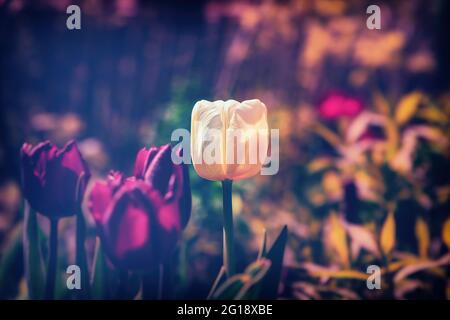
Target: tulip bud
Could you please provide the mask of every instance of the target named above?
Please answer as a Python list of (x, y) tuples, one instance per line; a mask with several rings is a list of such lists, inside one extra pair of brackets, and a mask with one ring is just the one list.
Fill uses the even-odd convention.
[(53, 218), (68, 216), (76, 214), (79, 209), (90, 174), (89, 168), (83, 159), (74, 140), (68, 143), (63, 149), (59, 149), (48, 141), (46, 141), (34, 147), (28, 144), (24, 144), (21, 150), (22, 178), (24, 194), (33, 209), (48, 217)]
[(191, 128), (191, 152), (194, 168), (201, 177), (210, 180), (239, 180), (251, 177), (259, 173), (267, 157), (268, 143), (268, 126), (266, 105), (257, 99), (240, 102), (233, 100), (224, 101), (220, 100), (212, 102), (202, 100), (196, 103), (192, 111)]

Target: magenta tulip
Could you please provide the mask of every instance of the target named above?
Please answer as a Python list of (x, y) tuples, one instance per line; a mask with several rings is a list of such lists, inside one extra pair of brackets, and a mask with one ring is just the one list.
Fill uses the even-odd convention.
[(89, 198), (89, 206), (95, 221), (106, 252), (111, 261), (119, 268), (133, 270), (147, 270), (164, 262), (173, 250), (180, 236), (182, 230), (188, 222), (191, 206), (191, 196), (187, 169), (183, 164), (179, 165), (172, 164), (171, 155), (172, 150), (169, 144), (161, 147), (140, 150), (137, 156), (135, 165), (134, 176), (126, 178), (119, 172), (111, 172), (107, 180), (95, 184)]
[(90, 174), (89, 168), (81, 155), (75, 142), (71, 141), (65, 145), (63, 149), (59, 149), (48, 141), (41, 143), (34, 147), (29, 144), (24, 144), (21, 149), (22, 172), (23, 188), (25, 197), (29, 202), (31, 207), (38, 212), (50, 218), (57, 218), (76, 214), (79, 209)]

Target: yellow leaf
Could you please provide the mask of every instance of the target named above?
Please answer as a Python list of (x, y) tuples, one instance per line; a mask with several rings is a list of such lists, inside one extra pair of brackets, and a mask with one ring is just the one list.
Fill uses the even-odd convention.
[(327, 231), (329, 232), (328, 237), (330, 247), (335, 251), (343, 265), (348, 267), (350, 264), (349, 257), (349, 253), (345, 228), (339, 216), (335, 213), (331, 213), (329, 219), (329, 225), (330, 229)]
[(373, 97), (373, 101), (375, 109), (380, 113), (385, 115), (389, 115), (389, 113), (390, 109), (389, 104), (386, 98), (380, 91), (375, 92), (375, 93)]
[(410, 120), (414, 115), (418, 109), (420, 103), (423, 96), (421, 92), (415, 91), (403, 97), (398, 104), (396, 110), (395, 115), (395, 119), (398, 124), (403, 124)]
[(422, 219), (424, 218), (419, 217), (416, 221), (415, 230), (416, 238), (418, 242), (418, 244), (419, 256), (422, 258), (426, 258), (428, 254), (428, 250), (430, 242), (430, 238), (428, 226), (424, 220)]
[(315, 133), (322, 137), (325, 140), (333, 146), (336, 147), (342, 145), (342, 142), (340, 137), (335, 133), (331, 130), (329, 129), (325, 126), (317, 122), (316, 122), (314, 126), (314, 129)]
[(450, 248), (450, 218), (449, 218), (445, 221), (442, 232), (442, 237), (443, 241), (446, 245), (449, 250)]
[(416, 264), (406, 266), (396, 273), (394, 277), (394, 282), (397, 283), (411, 275), (420, 271), (425, 271), (447, 265), (450, 263), (450, 254), (446, 254), (437, 260), (431, 261), (433, 260), (423, 260), (420, 262)]
[(388, 161), (394, 158), (395, 154), (396, 155), (399, 144), (400, 137), (399, 136), (399, 131), (395, 122), (391, 119), (387, 118), (385, 128), (386, 138), (387, 142), (386, 149), (386, 158)]
[(427, 106), (418, 112), (418, 117), (422, 118), (431, 122), (441, 123), (444, 124), (448, 123), (448, 117), (446, 114), (436, 107), (432, 106)]
[(309, 163), (307, 167), (309, 172), (314, 173), (328, 168), (332, 166), (333, 164), (332, 159), (327, 157), (319, 157), (317, 158), (316, 158)]
[(450, 197), (450, 186), (444, 186), (442, 187), (437, 187), (436, 190), (437, 195), (438, 203), (441, 204), (445, 203)]
[(319, 265), (309, 262), (305, 262), (297, 266), (297, 268), (307, 270), (308, 274), (314, 277), (319, 277), (324, 282), (328, 281), (329, 278), (352, 279), (367, 280), (368, 274), (360, 271), (349, 269), (344, 269), (340, 270), (335, 266), (323, 266)]
[(393, 249), (395, 245), (396, 232), (395, 230), (396, 226), (393, 211), (392, 209), (388, 214), (381, 231), (380, 240), (380, 245), (384, 254), (389, 255)]
[(339, 279), (356, 279), (366, 281), (368, 277), (368, 274), (361, 272), (353, 270), (346, 270), (330, 271), (326, 270), (328, 271), (320, 271), (312, 272), (311, 275), (317, 277), (327, 277)]
[(450, 281), (447, 281), (447, 285), (446, 292), (447, 300), (450, 300)]
[(325, 192), (329, 198), (336, 199), (340, 199), (342, 196), (343, 186), (342, 188), (342, 183), (341, 179), (337, 173), (333, 171), (328, 171), (323, 175), (322, 180), (322, 185)]
[(384, 273), (384, 271), (388, 272), (395, 272), (405, 266), (409, 265), (416, 264), (420, 261), (417, 257), (412, 257), (414, 258), (410, 258), (404, 259), (389, 263), (386, 269), (387, 270), (383, 270)]

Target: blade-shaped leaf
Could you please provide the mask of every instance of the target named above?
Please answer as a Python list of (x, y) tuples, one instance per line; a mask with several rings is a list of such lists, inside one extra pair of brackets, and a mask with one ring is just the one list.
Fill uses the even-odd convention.
[(23, 225), (19, 224), (12, 232), (12, 236), (1, 259), (0, 270), (0, 299), (11, 299), (17, 294), (20, 280), (23, 275), (23, 244), (22, 239), (23, 235)]
[(39, 299), (43, 297), (44, 279), (43, 262), (40, 249), (39, 232), (39, 228), (37, 220), (37, 214), (26, 202), (25, 207), (24, 229), (25, 229), (23, 242), (25, 262), (25, 273), (27, 281), (29, 297), (31, 299)]
[(398, 124), (403, 124), (410, 120), (414, 116), (418, 109), (420, 103), (423, 97), (423, 95), (421, 92), (415, 91), (403, 97), (398, 104), (396, 108), (395, 115), (395, 119)]
[(262, 281), (262, 285), (261, 290), (259, 296), (262, 299), (275, 299), (278, 294), (278, 289), (281, 276), (284, 253), (287, 240), (288, 232), (287, 226), (284, 226), (282, 230), (270, 249), (267, 253), (265, 257), (272, 263), (267, 273)]
[(260, 292), (260, 288), (259, 283), (264, 278), (271, 266), (271, 262), (268, 259), (262, 258), (257, 260), (247, 267), (245, 273), (250, 275), (251, 279), (243, 285), (243, 286), (239, 291), (235, 298), (236, 300), (244, 299), (248, 300), (249, 299), (256, 299)]
[(388, 101), (384, 95), (381, 92), (377, 91), (374, 93), (373, 100), (373, 104), (378, 113), (389, 116), (390, 111), (390, 106)]
[(119, 286), (117, 289), (114, 299), (130, 300), (135, 298), (140, 292), (141, 286), (141, 276), (136, 273), (129, 272), (124, 270), (117, 270), (117, 272), (114, 272), (119, 279)]
[(262, 244), (259, 251), (258, 255), (258, 259), (262, 259), (261, 258), (266, 256), (267, 252), (267, 231), (265, 228), (263, 234), (263, 239)]
[(347, 235), (343, 221), (336, 212), (332, 212), (329, 217), (326, 227), (325, 236), (327, 247), (336, 255), (339, 260), (340, 264), (347, 268), (350, 266), (350, 258), (348, 242)]
[(443, 241), (446, 245), (449, 250), (450, 250), (450, 218), (448, 218), (445, 222), (442, 231), (442, 237)]
[(222, 266), (212, 286), (208, 295), (207, 299), (210, 299), (216, 291), (220, 283), (221, 284), (225, 278), (226, 274), (226, 270), (224, 266)]
[(396, 236), (396, 229), (395, 231), (396, 226), (394, 216), (393, 210), (391, 210), (388, 214), (388, 215), (384, 223), (381, 231), (380, 240), (380, 245), (382, 249), (383, 252), (386, 256), (389, 255), (394, 248), (395, 244)]
[(84, 217), (81, 209), (76, 216), (76, 264), (80, 267), (81, 275), (81, 290), (77, 290), (77, 294), (78, 298), (83, 299), (89, 299), (90, 294), (89, 271), (87, 265), (87, 261), (85, 249), (85, 237), (86, 229)]
[(271, 263), (268, 259), (262, 258), (254, 262), (247, 267), (244, 273), (232, 276), (223, 283), (215, 292), (212, 296), (213, 299), (223, 300), (238, 299), (247, 299), (254, 298), (257, 292), (251, 292), (258, 288), (254, 287), (261, 281), (268, 271), (270, 267)]
[(450, 265), (450, 254), (446, 254), (439, 259), (434, 261), (428, 261), (430, 260), (423, 261), (423, 260), (417, 263), (418, 264), (408, 265), (406, 266), (397, 273), (394, 278), (394, 282), (397, 283), (411, 275), (417, 272), (442, 266), (446, 266)]

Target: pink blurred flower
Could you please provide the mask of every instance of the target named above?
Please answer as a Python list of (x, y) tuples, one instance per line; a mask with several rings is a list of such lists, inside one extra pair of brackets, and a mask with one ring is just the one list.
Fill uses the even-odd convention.
[(326, 96), (319, 104), (319, 112), (320, 116), (324, 119), (334, 119), (342, 117), (354, 117), (360, 113), (363, 109), (363, 105), (362, 101), (356, 98), (340, 92), (335, 91), (328, 94)]

